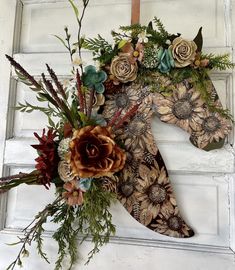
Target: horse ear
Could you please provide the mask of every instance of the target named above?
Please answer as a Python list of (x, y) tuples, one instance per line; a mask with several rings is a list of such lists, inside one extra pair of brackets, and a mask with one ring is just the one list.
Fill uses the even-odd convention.
[(153, 30), (153, 26), (152, 21), (150, 21), (147, 28), (149, 30)]
[(202, 28), (201, 26), (196, 36), (193, 41), (196, 43), (197, 47), (197, 51), (200, 52), (202, 50), (203, 42), (202, 32)]

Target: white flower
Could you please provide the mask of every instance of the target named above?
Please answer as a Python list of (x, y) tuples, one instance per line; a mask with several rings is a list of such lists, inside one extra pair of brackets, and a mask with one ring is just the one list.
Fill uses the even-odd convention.
[(76, 67), (77, 66), (81, 66), (81, 65), (85, 66), (86, 64), (79, 56), (75, 56), (73, 60), (72, 65)]
[(168, 38), (165, 43), (168, 45), (171, 45), (171, 42)]
[(138, 42), (141, 43), (148, 43), (148, 37), (152, 36), (151, 35), (146, 33), (146, 31), (144, 31), (138, 34)]
[(59, 144), (58, 149), (58, 154), (61, 159), (64, 159), (66, 154), (68, 153), (69, 149), (69, 142), (72, 140), (69, 138), (64, 138), (66, 139), (62, 139)]

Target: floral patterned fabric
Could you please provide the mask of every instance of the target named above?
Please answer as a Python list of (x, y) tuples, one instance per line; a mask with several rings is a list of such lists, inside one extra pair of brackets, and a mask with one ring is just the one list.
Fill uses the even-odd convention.
[[(175, 197), (164, 162), (155, 142), (151, 129), (151, 121), (153, 113), (157, 113), (161, 121), (177, 125), (192, 135), (190, 141), (197, 147), (204, 148), (212, 142), (218, 142), (228, 134), (231, 128), (231, 124), (229, 120), (223, 118), (217, 113), (210, 112), (206, 106), (199, 93), (192, 86), (189, 81), (186, 80), (176, 85), (171, 84), (170, 79), (166, 80), (164, 76), (159, 77), (156, 73), (156, 86), (166, 87), (173, 90), (173, 94), (165, 97), (159, 93), (153, 93), (149, 87), (143, 87), (139, 84), (133, 83), (128, 86), (124, 86), (111, 95), (107, 95), (103, 114), (108, 120), (116, 111), (121, 110), (124, 115), (129, 108), (136, 104), (140, 104), (137, 112), (133, 118), (125, 123), (122, 127), (114, 131), (116, 135), (116, 139), (124, 147), (127, 157), (126, 163), (124, 168), (118, 175), (118, 180), (105, 179), (105, 188), (117, 192), (120, 201), (131, 215), (138, 221), (150, 229), (161, 234), (174, 237), (183, 238), (192, 237), (194, 234), (193, 230), (187, 225), (180, 214)], [(214, 88), (209, 80), (211, 90), (218, 107), (222, 107)]]
[[(151, 119), (154, 112), (152, 104), (154, 96), (150, 93), (148, 88), (143, 88), (136, 84), (121, 89), (107, 101), (104, 110), (104, 114), (108, 119), (114, 111), (119, 109), (122, 104), (129, 104), (141, 102), (137, 114), (121, 128), (115, 131), (117, 141), (120, 141), (124, 146), (127, 156), (125, 167), (119, 174), (116, 182), (118, 197), (120, 201), (131, 215), (138, 221), (150, 229), (165, 235), (176, 237), (190, 237), (194, 235), (193, 231), (183, 220), (179, 212), (174, 194), (171, 186), (166, 168), (160, 153), (155, 143), (151, 130)], [(109, 188), (114, 191), (113, 185), (107, 184), (109, 182), (115, 183), (111, 180), (106, 179), (105, 188)]]
[(153, 101), (155, 105), (155, 109), (161, 121), (171, 124), (175, 124), (190, 134), (190, 141), (197, 147), (201, 149), (208, 150), (216, 149), (222, 147), (226, 136), (231, 132), (232, 126), (231, 120), (228, 119), (222, 116), (219, 112), (222, 108), (222, 105), (214, 87), (209, 77), (207, 80), (207, 88), (215, 107), (219, 111), (211, 112), (208, 107), (201, 97), (200, 92), (196, 90), (190, 82), (190, 80), (185, 80), (177, 85), (177, 89), (172, 95), (165, 97), (157, 92), (154, 96)]

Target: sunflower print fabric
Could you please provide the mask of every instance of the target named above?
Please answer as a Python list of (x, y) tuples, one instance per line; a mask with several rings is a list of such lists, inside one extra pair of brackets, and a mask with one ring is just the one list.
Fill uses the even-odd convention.
[(104, 115), (108, 118), (114, 112), (120, 109), (120, 104), (131, 104), (135, 102), (140, 102), (139, 108), (134, 117), (121, 128), (115, 131), (116, 136), (116, 140), (122, 144), (127, 154), (127, 160), (124, 169), (119, 173), (118, 178), (115, 182), (117, 186), (116, 190), (111, 184), (113, 179), (106, 179), (106, 190), (110, 185), (112, 190), (117, 192), (119, 200), (127, 210), (136, 220), (150, 229), (156, 232), (169, 236), (181, 238), (186, 238), (194, 235), (193, 231), (184, 221), (179, 212), (176, 201), (165, 165), (158, 149), (155, 143), (151, 128), (151, 119), (154, 112), (152, 104), (153, 102), (153, 95), (149, 92), (148, 88), (144, 88), (137, 84), (130, 85), (132, 86), (122, 88), (106, 103), (104, 110)]
[[(226, 137), (231, 131), (232, 127), (231, 120), (224, 117), (218, 112), (211, 112), (206, 104), (201, 97), (200, 92), (195, 89), (190, 82), (190, 80), (185, 80), (177, 85), (177, 90), (173, 91), (172, 95), (165, 97), (158, 93), (154, 95), (153, 101), (156, 106), (156, 112), (161, 121), (178, 126), (190, 134), (190, 141), (197, 147), (201, 149), (208, 150), (217, 149), (222, 147)], [(219, 99), (215, 89), (209, 77), (207, 80), (207, 88), (215, 107), (218, 111), (223, 108)]]

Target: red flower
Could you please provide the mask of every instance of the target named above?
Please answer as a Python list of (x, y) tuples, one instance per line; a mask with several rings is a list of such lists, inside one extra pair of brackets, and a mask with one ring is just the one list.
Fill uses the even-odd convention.
[(55, 132), (51, 129), (48, 130), (47, 134), (45, 134), (45, 129), (43, 129), (43, 132), (41, 138), (35, 131), (34, 135), (39, 141), (39, 145), (32, 145), (32, 147), (36, 149), (39, 155), (35, 160), (38, 163), (34, 166), (40, 173), (38, 177), (38, 182), (43, 185), (48, 189), (53, 178), (56, 176), (57, 172), (58, 164), (59, 160), (58, 155), (56, 149), (56, 145), (54, 141), (54, 139), (56, 136)]

